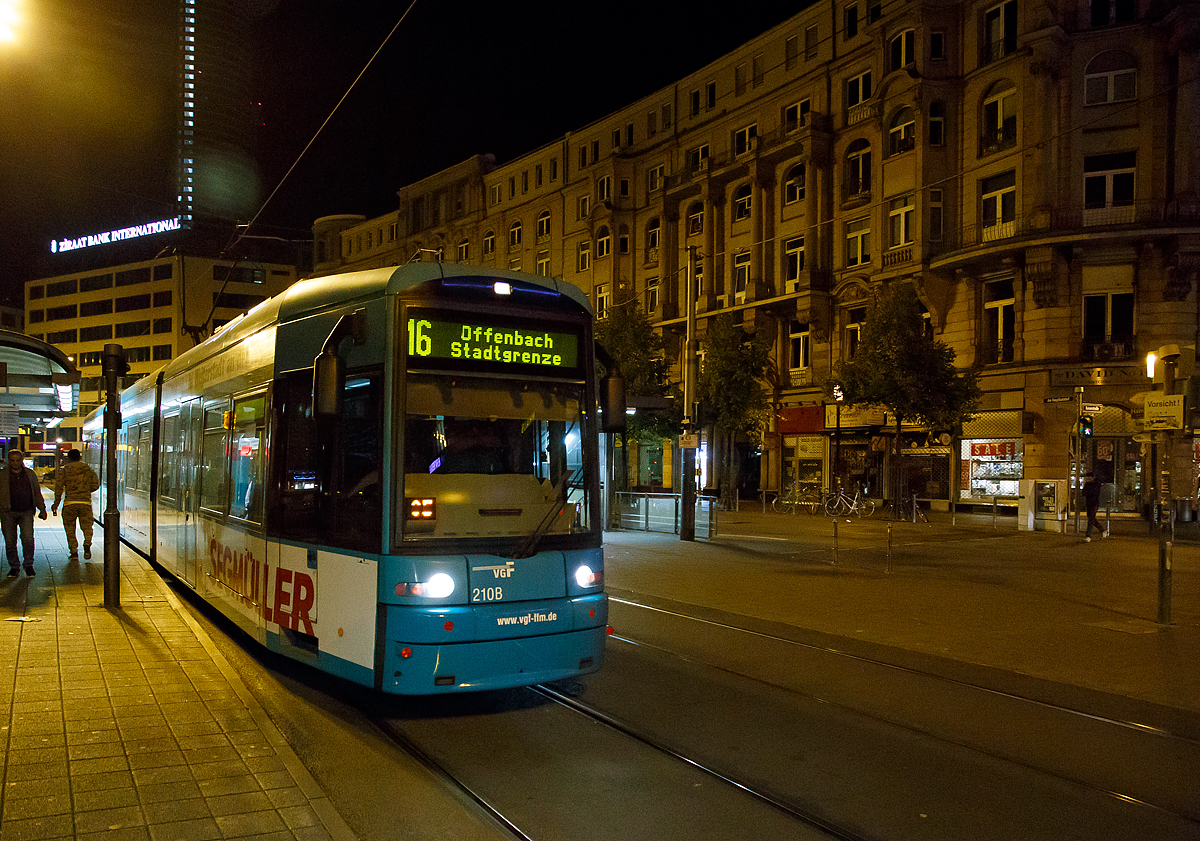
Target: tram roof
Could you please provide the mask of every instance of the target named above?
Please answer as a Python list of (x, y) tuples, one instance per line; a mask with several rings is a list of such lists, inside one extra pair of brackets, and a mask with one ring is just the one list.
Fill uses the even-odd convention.
[[(19, 424), (47, 426), (55, 419), (60, 420), (75, 410), (78, 404), (80, 375), (72, 360), (57, 347), (22, 333), (0, 329), (0, 407), (15, 407)], [(15, 437), (16, 431), (3, 429), (3, 413), (0, 413), (0, 437)]]

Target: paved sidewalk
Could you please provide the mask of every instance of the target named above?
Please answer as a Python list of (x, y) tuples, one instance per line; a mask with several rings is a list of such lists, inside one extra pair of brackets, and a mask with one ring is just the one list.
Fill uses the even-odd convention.
[(0, 794), (0, 836), (5, 841), (41, 839), (306, 839), (352, 839), (351, 831), (236, 674), (150, 565), (126, 548), (121, 554), (120, 610), (103, 607), (103, 531), (97, 527), (92, 561), (69, 562), (60, 518), (52, 516), (36, 528), (36, 576), (0, 579), (0, 760), (4, 769)]

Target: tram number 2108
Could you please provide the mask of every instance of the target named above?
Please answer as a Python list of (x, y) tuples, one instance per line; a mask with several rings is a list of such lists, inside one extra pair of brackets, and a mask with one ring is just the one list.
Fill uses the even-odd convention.
[(496, 601), (503, 600), (503, 592), (501, 587), (484, 587), (482, 588), (473, 588), (472, 593), (472, 601), (477, 602)]

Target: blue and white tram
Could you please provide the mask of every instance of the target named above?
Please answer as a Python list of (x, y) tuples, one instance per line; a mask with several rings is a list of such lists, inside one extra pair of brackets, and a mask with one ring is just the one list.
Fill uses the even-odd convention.
[[(267, 647), (354, 682), (392, 693), (424, 694), (509, 687), (585, 674), (601, 667), (607, 628), (607, 598), (604, 592), (595, 365), (591, 310), (586, 295), (569, 284), (519, 273), (423, 263), (301, 281), (135, 384), (122, 395), (117, 477), (122, 538), (201, 595)], [(96, 411), (85, 426), (89, 457), (99, 462), (103, 410)]]

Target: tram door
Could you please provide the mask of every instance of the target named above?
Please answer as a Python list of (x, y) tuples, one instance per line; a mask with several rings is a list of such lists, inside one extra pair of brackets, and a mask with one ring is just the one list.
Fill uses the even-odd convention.
[(198, 557), (199, 525), (196, 517), (199, 505), (198, 471), (197, 466), (202, 438), (202, 414), (199, 399), (194, 399), (182, 404), (178, 420), (179, 486), (181, 513), (181, 523), (177, 532), (178, 574), (191, 586), (196, 587), (196, 566)]

